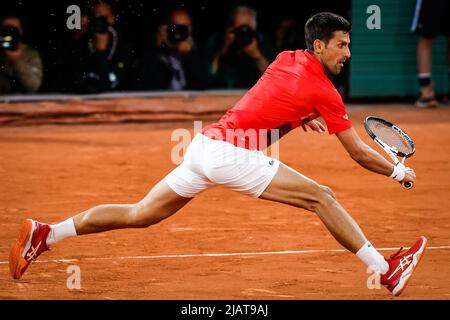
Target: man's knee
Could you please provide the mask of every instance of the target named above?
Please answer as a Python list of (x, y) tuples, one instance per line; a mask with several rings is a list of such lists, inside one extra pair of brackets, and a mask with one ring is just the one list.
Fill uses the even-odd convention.
[(164, 218), (162, 217), (158, 217), (153, 211), (148, 204), (142, 202), (138, 202), (138, 203), (130, 205), (130, 209), (129, 220), (128, 222), (130, 226), (137, 228), (145, 228), (158, 222)]
[(320, 187), (323, 191), (329, 195), (334, 199), (336, 199), (336, 195), (335, 194), (330, 187), (322, 185), (320, 185)]
[(333, 191), (329, 187), (317, 184), (312, 189), (312, 194), (311, 201), (309, 201), (308, 206), (310, 211), (312, 211), (316, 212), (322, 208), (325, 207), (329, 206), (334, 204), (336, 200), (336, 197)]

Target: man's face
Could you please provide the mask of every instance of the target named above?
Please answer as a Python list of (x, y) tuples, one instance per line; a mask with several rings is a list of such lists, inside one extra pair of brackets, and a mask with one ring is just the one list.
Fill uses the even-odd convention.
[(319, 52), (320, 60), (325, 69), (326, 73), (330, 73), (336, 75), (340, 73), (347, 59), (351, 57), (349, 46), (350, 40), (350, 36), (349, 32), (339, 31), (335, 31), (332, 38), (331, 38), (326, 46), (324, 42), (319, 40), (321, 44)]

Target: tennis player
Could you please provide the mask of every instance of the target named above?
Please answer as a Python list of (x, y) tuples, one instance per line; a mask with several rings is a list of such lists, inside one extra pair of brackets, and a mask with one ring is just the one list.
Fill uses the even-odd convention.
[(264, 155), (262, 150), (291, 130), (301, 126), (320, 133), (325, 131), (325, 127), (315, 119), (321, 116), (326, 124), (329, 134), (335, 134), (352, 159), (366, 169), (401, 182), (414, 182), (416, 176), (412, 169), (393, 165), (361, 140), (348, 118), (341, 96), (328, 78), (339, 73), (351, 55), (349, 49), (351, 24), (342, 17), (332, 13), (324, 12), (312, 16), (305, 25), (305, 34), (307, 50), (287, 51), (280, 53), (258, 81), (218, 122), (204, 128), (193, 139), (186, 152), (183, 162), (152, 188), (139, 203), (118, 205), (114, 204), (96, 206), (57, 224), (51, 225), (28, 219), (24, 221), (20, 229), (18, 239), (11, 248), (9, 262), (11, 275), (15, 279), (21, 278), (30, 263), (42, 253), (65, 238), (124, 228), (145, 228), (171, 216), (202, 191), (214, 185), (222, 185), (253, 197), (287, 204), (316, 213), (329, 231), (342, 246), (357, 256), (365, 264), (380, 273), (380, 282), (395, 295), (399, 295), (404, 289), (425, 249), (427, 238), (421, 237), (406, 251), (400, 250), (388, 259), (384, 258), (368, 240), (356, 222), (337, 201), (332, 190), (303, 175), (274, 158)]

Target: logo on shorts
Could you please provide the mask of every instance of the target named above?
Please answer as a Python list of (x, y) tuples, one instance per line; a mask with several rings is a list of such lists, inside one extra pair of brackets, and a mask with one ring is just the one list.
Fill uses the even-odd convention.
[(273, 165), (274, 164), (274, 160), (272, 158), (269, 162), (269, 165)]

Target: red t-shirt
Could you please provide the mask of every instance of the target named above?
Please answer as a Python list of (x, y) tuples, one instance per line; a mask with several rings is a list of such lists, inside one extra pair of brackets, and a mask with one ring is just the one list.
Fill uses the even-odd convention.
[(306, 122), (321, 116), (327, 125), (329, 135), (342, 131), (351, 127), (344, 104), (340, 95), (326, 75), (320, 62), (307, 51), (297, 50), (295, 51), (285, 51), (279, 54), (276, 59), (267, 69), (256, 84), (217, 122), (202, 129), (203, 134), (213, 139), (227, 141), (239, 147), (262, 150), (291, 130)]

